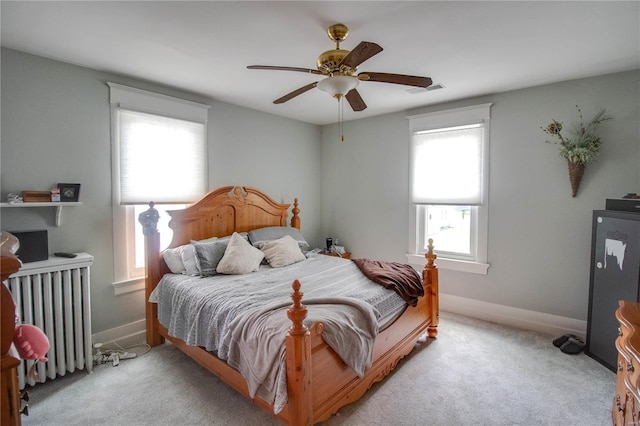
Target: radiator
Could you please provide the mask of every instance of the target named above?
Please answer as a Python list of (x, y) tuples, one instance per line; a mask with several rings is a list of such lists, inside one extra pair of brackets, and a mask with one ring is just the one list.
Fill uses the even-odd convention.
[(90, 373), (93, 368), (91, 333), (90, 286), (90, 267), (93, 262), (93, 257), (86, 253), (80, 253), (73, 259), (52, 257), (44, 261), (25, 263), (19, 271), (11, 276), (7, 281), (16, 306), (17, 323), (35, 325), (45, 332), (50, 342), (50, 349), (47, 354), (48, 362), (36, 362), (37, 380), (27, 374), (34, 363), (34, 360), (23, 360), (18, 368), (19, 389), (24, 389), (27, 384), (31, 385), (64, 375), (68, 372), (85, 369)]

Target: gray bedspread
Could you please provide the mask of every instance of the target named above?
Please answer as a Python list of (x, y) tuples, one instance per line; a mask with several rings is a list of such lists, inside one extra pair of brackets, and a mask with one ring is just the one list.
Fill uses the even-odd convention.
[(215, 353), (244, 375), (252, 397), (257, 395), (274, 405), (276, 414), (286, 405), (286, 371), (284, 360), (284, 341), (287, 329), (291, 324), (286, 314), (287, 307), (291, 305), (291, 285), (294, 279), (300, 280), (304, 295), (303, 302), (309, 309), (306, 325), (320, 320), (324, 325), (323, 338), (357, 374), (362, 375), (371, 362), (373, 343), (379, 327), (397, 316), (406, 306), (405, 302), (394, 292), (374, 283), (364, 276), (353, 262), (338, 258), (319, 255), (286, 267), (276, 269), (264, 264), (258, 272), (242, 275), (220, 275), (206, 278), (172, 274), (165, 275), (149, 300), (158, 303), (158, 319), (169, 331), (170, 335), (180, 338), (190, 345), (201, 346)]

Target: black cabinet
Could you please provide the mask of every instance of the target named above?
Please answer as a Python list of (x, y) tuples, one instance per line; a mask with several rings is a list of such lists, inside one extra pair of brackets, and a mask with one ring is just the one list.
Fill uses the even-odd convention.
[(618, 353), (615, 346), (615, 341), (618, 336), (618, 324), (615, 315), (619, 300), (640, 302), (640, 214), (608, 210), (595, 210), (593, 214), (591, 266), (588, 323), (585, 353), (605, 366), (615, 372)]

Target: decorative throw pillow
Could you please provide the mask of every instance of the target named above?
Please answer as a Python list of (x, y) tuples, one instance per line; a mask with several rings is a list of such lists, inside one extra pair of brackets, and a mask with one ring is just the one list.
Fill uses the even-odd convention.
[(195, 253), (196, 275), (200, 275), (207, 276), (216, 275), (216, 269), (220, 261), (223, 257), (230, 240), (226, 239), (219, 239), (211, 242), (193, 242), (192, 245)]
[(182, 261), (184, 265), (186, 274), (191, 276), (199, 274), (196, 260), (196, 256), (194, 247), (192, 242), (192, 244), (186, 245), (182, 252)]
[(307, 259), (300, 249), (297, 241), (289, 235), (285, 235), (284, 237), (264, 243), (261, 249), (270, 265), (275, 268), (286, 266)]
[(263, 252), (253, 246), (244, 238), (239, 233), (234, 233), (227, 245), (224, 255), (217, 266), (216, 271), (221, 274), (238, 275), (260, 270), (259, 266), (264, 256)]
[(249, 240), (253, 246), (261, 249), (264, 243), (281, 238), (286, 235), (291, 236), (298, 244), (302, 251), (308, 251), (311, 247), (297, 228), (280, 226), (271, 226), (249, 231), (248, 236)]

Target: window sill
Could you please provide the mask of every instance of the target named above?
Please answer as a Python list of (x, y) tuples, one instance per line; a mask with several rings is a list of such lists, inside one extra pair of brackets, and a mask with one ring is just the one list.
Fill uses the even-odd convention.
[[(441, 258), (438, 257), (435, 262), (439, 269), (451, 270), (476, 274), (487, 275), (490, 264), (475, 262)], [(416, 254), (407, 254), (407, 260), (409, 264), (423, 268), (426, 262), (425, 256)]]
[(145, 277), (139, 277), (141, 278), (136, 278), (128, 280), (116, 282), (112, 284), (114, 288), (115, 294), (116, 296), (137, 291), (144, 290), (145, 286)]

